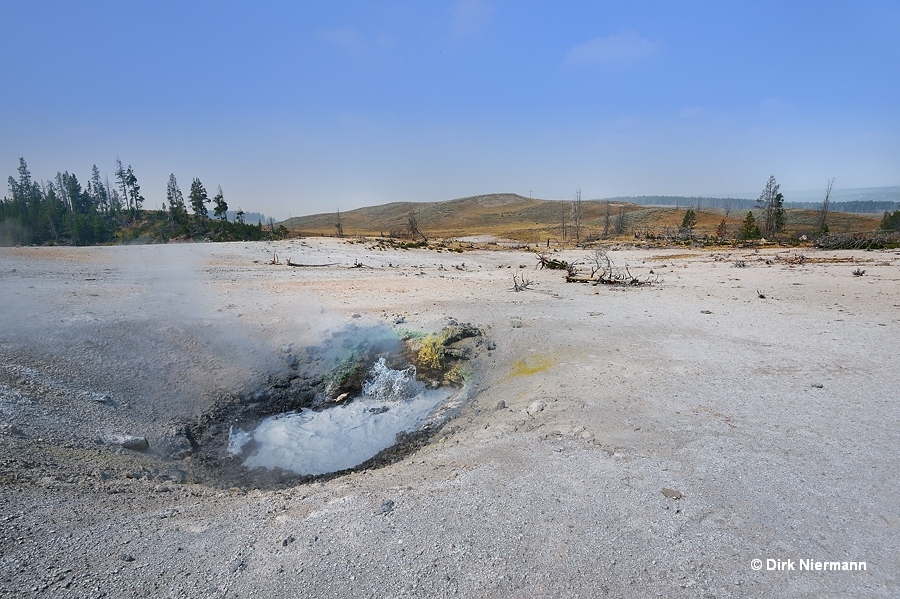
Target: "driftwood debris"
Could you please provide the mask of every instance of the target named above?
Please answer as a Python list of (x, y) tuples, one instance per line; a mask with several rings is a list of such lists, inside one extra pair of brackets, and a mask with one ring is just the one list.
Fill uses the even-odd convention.
[(522, 274), (519, 278), (516, 274), (513, 274), (513, 284), (514, 282), (513, 290), (517, 292), (526, 290), (530, 288), (532, 284), (532, 281), (528, 279)]
[(900, 246), (900, 232), (896, 231), (875, 231), (866, 233), (845, 233), (841, 234), (825, 235), (818, 239), (816, 246), (821, 249), (871, 249), (894, 248)]
[(566, 275), (566, 282), (571, 283), (592, 283), (596, 280), (590, 276), (584, 274), (576, 273), (575, 275)]
[[(589, 275), (578, 270), (579, 262), (571, 264), (567, 270), (566, 282), (628, 286), (639, 286), (650, 285), (658, 281), (658, 276), (651, 270), (649, 275), (643, 278), (632, 274), (627, 266), (619, 267), (615, 265), (605, 249), (597, 248), (589, 257), (587, 264), (590, 270)], [(655, 279), (649, 276), (654, 275)]]
[(340, 263), (316, 264), (310, 264), (292, 263), (289, 258), (286, 262), (286, 266), (297, 267), (307, 267), (305, 268), (323, 267), (338, 266)]
[(537, 253), (537, 258), (541, 269), (568, 270), (570, 265), (565, 261), (548, 257), (545, 253)]

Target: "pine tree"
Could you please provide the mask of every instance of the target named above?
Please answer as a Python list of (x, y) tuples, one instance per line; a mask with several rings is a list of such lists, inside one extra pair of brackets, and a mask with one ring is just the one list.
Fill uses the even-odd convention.
[(125, 181), (130, 192), (132, 205), (134, 212), (134, 216), (137, 217), (142, 207), (144, 200), (143, 196), (140, 193), (140, 187), (137, 182), (137, 179), (133, 172), (131, 164), (129, 164), (125, 173)]
[(187, 225), (187, 213), (183, 195), (178, 185), (174, 174), (170, 174), (167, 186), (167, 190), (166, 197), (171, 221), (177, 228), (182, 229)]
[(100, 173), (98, 168), (95, 163), (92, 168), (92, 175), (88, 186), (88, 190), (95, 208), (101, 213), (105, 214), (109, 214), (109, 200), (106, 187), (103, 184), (100, 178)]
[(87, 215), (93, 210), (92, 201), (89, 195), (83, 191), (82, 187), (74, 174), (71, 174), (67, 171), (57, 176), (61, 184), (62, 189), (73, 213), (81, 215)]
[(214, 217), (221, 221), (227, 221), (227, 216), (228, 206), (224, 199), (223, 193), (220, 185), (213, 199), (214, 206)]
[(727, 224), (726, 219), (723, 218), (717, 227), (716, 232), (716, 236), (720, 239), (724, 239), (727, 235)]
[(108, 199), (109, 209), (109, 213), (112, 215), (117, 215), (122, 209), (121, 197), (116, 189), (111, 187), (108, 177), (105, 177), (105, 183), (106, 195)]
[(686, 231), (688, 235), (692, 235), (693, 229), (696, 225), (696, 212), (692, 209), (688, 209), (684, 215), (683, 220), (681, 224), (681, 228)]
[(776, 181), (774, 176), (770, 176), (762, 193), (757, 201), (757, 205), (762, 208), (764, 217), (762, 233), (767, 238), (772, 238), (777, 233), (784, 229), (785, 221), (785, 214), (783, 206), (784, 200), (784, 196), (779, 192), (780, 186)]
[(206, 190), (199, 178), (194, 178), (192, 182), (189, 198), (191, 209), (202, 224), (208, 217), (207, 205), (210, 201)]
[(117, 156), (116, 163), (115, 177), (118, 185), (118, 189), (121, 193), (121, 200), (123, 200), (125, 204), (125, 209), (131, 213), (133, 209), (131, 196), (129, 196), (128, 189), (127, 179), (125, 170), (120, 159)]
[(756, 223), (756, 221), (752, 211), (748, 211), (747, 215), (742, 224), (738, 238), (741, 240), (759, 239), (761, 236), (761, 232)]
[(48, 230), (46, 213), (50, 206), (43, 199), (43, 193), (39, 184), (33, 181), (24, 158), (19, 158), (18, 181), (12, 177), (8, 177), (8, 184), (11, 196), (9, 203), (5, 206), (4, 215), (0, 221), (11, 218), (17, 221), (22, 227), (16, 229), (15, 233), (10, 236), (15, 243), (42, 243), (45, 239), (44, 232)]
[(888, 212), (885, 212), (882, 220), (880, 226), (881, 230), (900, 230), (900, 209), (892, 213)]

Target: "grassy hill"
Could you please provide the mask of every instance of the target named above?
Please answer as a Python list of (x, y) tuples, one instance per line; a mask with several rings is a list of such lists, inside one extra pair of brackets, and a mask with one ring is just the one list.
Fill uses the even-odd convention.
[[(401, 202), (363, 208), (341, 213), (340, 219), (345, 235), (383, 236), (405, 236), (410, 213), (414, 213), (420, 230), (428, 237), (449, 238), (488, 234), (531, 243), (561, 238), (564, 214), (568, 226), (566, 236), (572, 239), (571, 202), (527, 198), (516, 194), (501, 193), (476, 196), (446, 201), (421, 203)], [(615, 201), (587, 200), (583, 202), (581, 239), (599, 238), (603, 235), (608, 208), (611, 234), (621, 211), (626, 236), (631, 237), (635, 231), (659, 233), (675, 229), (681, 224), (685, 208), (647, 206)], [(296, 235), (336, 235), (337, 212), (292, 218), (281, 223)], [(702, 209), (697, 216), (696, 234), (714, 234), (719, 224), (724, 218), (730, 235), (738, 230), (747, 212), (733, 211), (728, 215), (721, 209)], [(878, 228), (881, 216), (843, 213), (831, 213), (828, 222), (832, 233), (873, 230)], [(786, 235), (812, 234), (815, 229), (817, 213), (811, 210), (787, 210)]]

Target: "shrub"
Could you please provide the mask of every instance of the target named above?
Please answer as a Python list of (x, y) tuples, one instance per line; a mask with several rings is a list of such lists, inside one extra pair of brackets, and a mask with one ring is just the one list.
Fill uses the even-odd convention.
[(900, 210), (897, 210), (892, 213), (885, 212), (880, 227), (883, 230), (900, 230)]

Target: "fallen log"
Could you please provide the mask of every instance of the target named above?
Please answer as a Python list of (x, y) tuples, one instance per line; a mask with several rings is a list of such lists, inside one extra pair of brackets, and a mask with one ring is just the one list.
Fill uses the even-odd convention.
[(323, 267), (338, 266), (340, 263), (316, 264), (308, 264), (294, 263), (289, 260), (286, 263), (287, 266), (296, 267)]
[(591, 283), (596, 282), (594, 278), (588, 275), (580, 274), (566, 275), (566, 283)]

